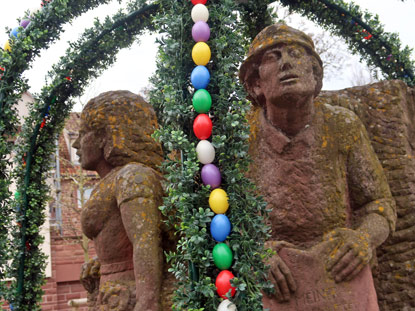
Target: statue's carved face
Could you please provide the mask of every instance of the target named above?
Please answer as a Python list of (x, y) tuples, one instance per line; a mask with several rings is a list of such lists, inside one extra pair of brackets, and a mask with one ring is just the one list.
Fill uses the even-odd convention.
[(81, 127), (78, 137), (73, 144), (73, 147), (77, 149), (76, 153), (79, 157), (79, 161), (83, 169), (90, 170), (95, 170), (99, 162), (104, 159), (103, 150), (103, 137), (94, 131), (87, 129), (81, 120)]
[(262, 57), (261, 62), (258, 69), (259, 77), (255, 90), (258, 95), (264, 95), (267, 104), (283, 105), (288, 104), (293, 104), (292, 101), (301, 97), (307, 97), (314, 94), (316, 86), (316, 81), (313, 72), (313, 59), (301, 45), (295, 44), (279, 44), (265, 52)]

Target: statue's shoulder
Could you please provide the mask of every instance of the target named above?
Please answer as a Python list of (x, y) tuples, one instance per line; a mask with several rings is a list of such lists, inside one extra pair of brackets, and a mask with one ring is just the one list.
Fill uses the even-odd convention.
[(129, 178), (133, 176), (144, 174), (152, 175), (156, 175), (157, 174), (155, 170), (154, 170), (150, 167), (144, 164), (136, 162), (130, 162), (122, 167), (118, 172), (117, 174), (117, 178)]
[(159, 173), (150, 167), (143, 164), (133, 162), (135, 163), (129, 163), (123, 166), (117, 173), (115, 179), (116, 187), (116, 193), (119, 203), (123, 201), (130, 200), (136, 197), (151, 197), (155, 195), (160, 195), (162, 191), (161, 186), (161, 177)]
[(335, 106), (328, 104), (322, 104), (318, 106), (320, 110), (324, 119), (324, 123), (330, 127), (331, 131), (336, 132), (342, 135), (350, 136), (351, 133), (357, 133), (363, 131), (364, 127), (361, 121), (357, 115), (352, 111), (346, 108), (339, 106)]
[(324, 103), (319, 105), (319, 107), (322, 111), (325, 119), (327, 121), (343, 121), (347, 124), (355, 123), (356, 122), (360, 122), (359, 118), (358, 117), (354, 112), (349, 109), (339, 106), (335, 106), (328, 104)]
[(329, 104), (323, 104), (319, 107), (322, 117), (322, 132), (328, 137), (332, 137), (333, 140), (337, 142), (339, 149), (347, 153), (351, 146), (356, 145), (357, 142), (367, 136), (365, 128), (359, 117), (352, 111), (346, 108), (338, 106), (334, 106)]

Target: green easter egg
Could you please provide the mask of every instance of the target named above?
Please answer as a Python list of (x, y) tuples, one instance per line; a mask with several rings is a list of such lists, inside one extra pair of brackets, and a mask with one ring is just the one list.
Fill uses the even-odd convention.
[(199, 89), (194, 93), (193, 98), (193, 106), (197, 113), (207, 113), (210, 109), (212, 104), (212, 100), (211, 96), (207, 90), (203, 89)]
[(231, 250), (227, 244), (223, 243), (219, 243), (214, 247), (212, 252), (213, 256), (214, 264), (215, 262), (216, 267), (222, 270), (225, 270), (230, 268), (232, 264), (233, 258), (233, 254)]

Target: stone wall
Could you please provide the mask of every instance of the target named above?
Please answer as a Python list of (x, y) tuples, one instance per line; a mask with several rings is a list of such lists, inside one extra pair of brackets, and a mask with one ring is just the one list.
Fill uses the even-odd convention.
[(365, 125), (375, 150), (381, 163), (385, 170), (392, 193), (396, 201), (398, 218), (396, 231), (377, 252), (378, 258), (378, 264), (374, 269), (375, 282), (381, 311), (401, 311), (414, 310), (415, 306), (415, 160), (415, 89), (409, 87), (401, 81), (385, 81), (365, 86), (351, 88), (339, 91), (322, 92), (317, 100), (351, 109), (358, 115)]

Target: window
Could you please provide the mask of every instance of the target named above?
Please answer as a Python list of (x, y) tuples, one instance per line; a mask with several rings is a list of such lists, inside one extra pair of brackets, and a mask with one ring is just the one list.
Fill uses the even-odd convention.
[[(83, 201), (84, 205), (86, 201), (90, 198), (93, 188), (86, 187), (85, 186), (83, 190), (84, 192), (84, 203)], [(82, 208), (81, 196), (81, 192), (79, 188), (77, 191), (77, 196), (78, 208)]]
[(79, 165), (79, 158), (76, 154), (76, 149), (72, 147), (73, 142), (74, 143), (78, 136), (78, 133), (74, 132), (71, 132), (66, 129), (64, 129), (63, 133), (68, 152), (69, 156), (69, 161), (70, 161), (75, 165)]
[(79, 162), (79, 157), (76, 153), (77, 150), (76, 149), (72, 147), (72, 143), (76, 140), (72, 140), (74, 141), (71, 141), (70, 154), (70, 160), (73, 164), (77, 165), (81, 164)]

